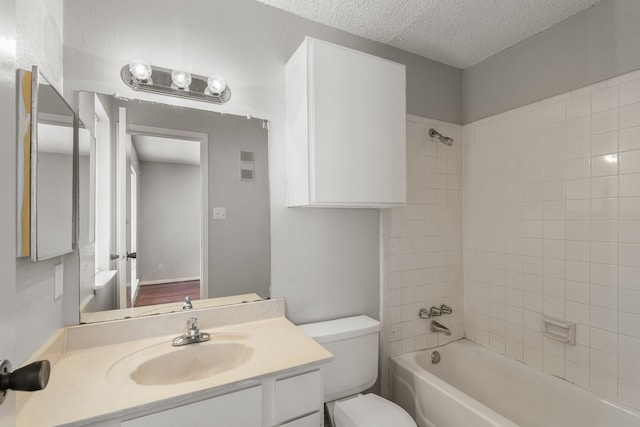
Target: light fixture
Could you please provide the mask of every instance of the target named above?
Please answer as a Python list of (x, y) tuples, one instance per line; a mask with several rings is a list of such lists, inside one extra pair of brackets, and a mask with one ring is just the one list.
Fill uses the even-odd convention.
[(222, 94), (226, 88), (226, 82), (222, 77), (217, 75), (209, 76), (207, 83), (208, 89), (211, 94), (218, 95)]
[(152, 74), (152, 69), (150, 65), (146, 62), (141, 60), (132, 60), (129, 65), (129, 70), (131, 74), (135, 78), (140, 81), (148, 81)]
[(136, 60), (121, 68), (121, 78), (128, 86), (135, 90), (144, 91), (220, 104), (226, 103), (231, 98), (231, 92), (223, 77), (216, 75), (209, 77), (194, 74), (181, 70), (172, 70), (150, 65), (146, 61)]
[(188, 89), (192, 81), (192, 78), (189, 72), (178, 70), (173, 70), (171, 74), (171, 78), (174, 85), (179, 89), (183, 90)]

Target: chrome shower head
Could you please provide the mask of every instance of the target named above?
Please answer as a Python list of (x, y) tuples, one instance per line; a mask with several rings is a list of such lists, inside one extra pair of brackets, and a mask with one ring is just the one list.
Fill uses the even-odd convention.
[(429, 136), (432, 138), (438, 138), (439, 141), (447, 145), (448, 146), (452, 146), (454, 142), (455, 141), (451, 138), (445, 136), (436, 131), (435, 129), (431, 128), (429, 131)]

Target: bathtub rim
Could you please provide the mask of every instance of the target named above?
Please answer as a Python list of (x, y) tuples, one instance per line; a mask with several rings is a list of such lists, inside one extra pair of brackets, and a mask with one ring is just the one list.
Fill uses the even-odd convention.
[[(589, 395), (606, 405), (614, 408), (636, 417), (640, 420), (640, 410), (616, 399), (605, 396), (592, 389), (588, 389), (564, 379), (537, 369), (518, 360), (513, 359), (463, 337), (459, 339), (440, 346), (422, 350), (418, 350), (401, 355), (390, 357), (390, 372), (391, 380), (395, 381), (395, 370), (397, 365), (410, 372), (411, 370), (408, 365), (416, 366), (421, 370), (415, 375), (423, 376), (438, 389), (450, 397), (457, 398), (460, 402), (464, 402), (466, 407), (481, 415), (488, 413), (505, 420), (514, 425), (518, 425), (513, 422), (488, 406), (470, 396), (427, 370), (422, 368), (415, 359), (415, 355), (419, 353), (431, 353), (449, 346), (456, 347), (470, 347), (490, 356), (503, 359), (512, 366), (520, 368), (524, 367), (530, 370), (535, 374), (542, 376), (563, 388), (569, 388), (579, 393)], [(475, 403), (470, 406), (466, 403)], [(477, 404), (481, 408), (476, 408)]]

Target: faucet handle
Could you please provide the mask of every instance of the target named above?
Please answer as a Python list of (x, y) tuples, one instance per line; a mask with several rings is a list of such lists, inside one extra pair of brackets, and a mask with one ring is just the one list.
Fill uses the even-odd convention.
[(442, 314), (451, 314), (453, 310), (451, 307), (445, 304), (443, 304), (440, 306), (440, 310)]
[(428, 310), (425, 308), (421, 308), (419, 312), (419, 317), (423, 319), (428, 319), (433, 317), (437, 317), (442, 315), (442, 310), (434, 306), (433, 306)]
[(187, 329), (190, 330), (197, 330), (198, 328), (198, 319), (194, 317), (193, 317), (187, 320)]

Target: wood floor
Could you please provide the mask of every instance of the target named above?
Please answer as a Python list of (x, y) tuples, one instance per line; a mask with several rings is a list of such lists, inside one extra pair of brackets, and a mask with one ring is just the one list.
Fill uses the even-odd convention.
[(190, 296), (191, 300), (196, 300), (200, 299), (200, 280), (179, 282), (160, 284), (139, 286), (138, 293), (134, 306), (139, 307), (157, 304), (176, 302), (182, 302), (186, 296)]

